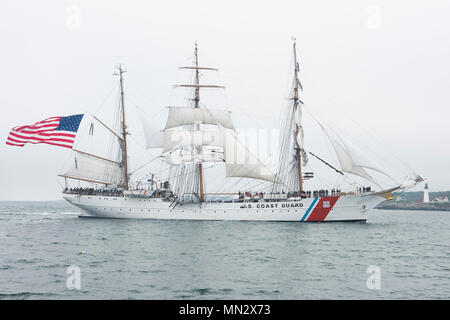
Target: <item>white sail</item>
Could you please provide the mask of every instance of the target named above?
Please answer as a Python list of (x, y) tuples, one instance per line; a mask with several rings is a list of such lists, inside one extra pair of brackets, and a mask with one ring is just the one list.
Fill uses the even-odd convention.
[(144, 132), (146, 147), (147, 149), (154, 148), (163, 148), (164, 146), (164, 140), (165, 135), (163, 130), (159, 129), (159, 126), (155, 124), (147, 119), (143, 117), (141, 117), (142, 124)]
[(378, 186), (380, 186), (369, 173), (364, 169), (367, 168), (376, 170), (388, 176), (387, 174), (380, 169), (375, 165), (363, 157), (355, 148), (349, 147), (349, 144), (344, 142), (334, 131), (332, 136), (325, 127), (320, 125), (327, 136), (333, 147), (335, 151), (339, 161), (342, 171), (354, 174), (364, 178), (374, 183)]
[(276, 177), (274, 173), (252, 154), (249, 151), (236, 137), (230, 130), (222, 129), (224, 136), (225, 148), (224, 148), (226, 167), (226, 177), (240, 177), (264, 180), (277, 183), (282, 183)]
[(411, 188), (424, 180), (422, 177), (416, 174), (414, 174), (407, 177), (407, 180), (400, 185), (400, 189), (407, 190)]
[(208, 131), (202, 130), (198, 131), (180, 130), (166, 130), (164, 138), (164, 145), (163, 152), (167, 152), (181, 148), (192, 146), (206, 146), (222, 148), (224, 147), (223, 138), (223, 133), (219, 131)]
[(219, 123), (224, 127), (230, 129), (235, 129), (231, 118), (230, 112), (225, 110), (210, 109), (204, 108), (176, 107), (169, 107), (169, 114), (165, 128), (166, 129), (172, 128), (185, 125), (202, 124), (210, 124), (215, 125)]
[(68, 170), (64, 172), (61, 176), (64, 177), (93, 182), (111, 185), (120, 185), (122, 182), (122, 169), (119, 163), (98, 158), (81, 153), (77, 153), (72, 164)]
[(379, 172), (387, 176), (388, 176), (385, 172), (374, 163), (363, 156), (361, 151), (354, 146), (350, 144), (351, 143), (345, 141), (340, 137), (338, 135), (338, 139), (339, 137), (341, 143), (350, 154), (353, 161), (356, 166), (358, 166), (374, 170)]
[(192, 162), (196, 163), (207, 162), (222, 162), (224, 161), (222, 153), (209, 153), (203, 152), (201, 153), (192, 153), (182, 154), (166, 153), (161, 156), (168, 164), (176, 166), (183, 163)]

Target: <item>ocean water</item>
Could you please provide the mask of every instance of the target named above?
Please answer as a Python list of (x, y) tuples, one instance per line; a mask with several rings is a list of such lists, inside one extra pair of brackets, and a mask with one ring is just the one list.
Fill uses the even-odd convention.
[[(321, 223), (233, 222), (83, 219), (77, 217), (78, 210), (62, 201), (49, 202), (0, 202), (0, 299), (450, 299), (450, 212), (402, 211), (376, 210), (367, 223)], [(78, 266), (80, 289), (68, 289), (67, 284), (69, 266)], [(368, 289), (367, 278), (379, 275), (379, 288)], [(370, 275), (366, 269), (371, 266), (380, 272)]]

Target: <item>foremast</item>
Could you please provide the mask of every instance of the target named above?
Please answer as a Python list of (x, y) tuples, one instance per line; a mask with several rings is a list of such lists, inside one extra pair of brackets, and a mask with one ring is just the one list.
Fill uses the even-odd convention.
[[(294, 69), (295, 74), (294, 79), (295, 83), (294, 86), (294, 98), (293, 96), (294, 104), (294, 109), (297, 114), (298, 108), (300, 108), (299, 91), (301, 88), (300, 82), (298, 77), (299, 67), (297, 60), (296, 47), (296, 42), (295, 38), (293, 43), (294, 57)], [(298, 183), (300, 195), (303, 191), (303, 186), (302, 167), (301, 150), (301, 146), (297, 145), (296, 158), (297, 162), (298, 172)], [(301, 130), (300, 123), (296, 122), (295, 138), (296, 137), (301, 134)]]
[(277, 193), (286, 192), (296, 194), (296, 196), (302, 196), (304, 189), (304, 180), (311, 178), (310, 172), (303, 175), (302, 166), (306, 166), (308, 159), (307, 155), (304, 149), (303, 133), (303, 129), (301, 120), (302, 116), (302, 109), (303, 103), (299, 98), (302, 87), (299, 78), (299, 64), (297, 60), (296, 43), (295, 37), (293, 40), (294, 71), (291, 76), (292, 82), (289, 93), (288, 101), (281, 114), (280, 129), (280, 138), (277, 176), (284, 184), (273, 185), (272, 192)]

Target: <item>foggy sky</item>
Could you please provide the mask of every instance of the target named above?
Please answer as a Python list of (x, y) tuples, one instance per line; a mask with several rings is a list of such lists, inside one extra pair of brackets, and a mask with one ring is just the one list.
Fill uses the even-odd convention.
[[(35, 123), (47, 117), (108, 110), (103, 101), (113, 105), (117, 80), (112, 75), (114, 66), (121, 62), (127, 67), (126, 88), (128, 97), (150, 117), (160, 112), (161, 108), (179, 101), (172, 86), (182, 79), (178, 67), (191, 64), (194, 41), (199, 45), (201, 65), (220, 68), (218, 79), (227, 88), (220, 102), (232, 111), (237, 127), (260, 128), (275, 128), (280, 111), (286, 99), (292, 50), (292, 36), (296, 37), (304, 92), (302, 98), (307, 108), (318, 114), (327, 114), (333, 124), (348, 121), (349, 116), (372, 132), (395, 153), (394, 161), (399, 158), (428, 180), (431, 191), (448, 190), (450, 178), (450, 149), (447, 144), (450, 134), (449, 88), (450, 84), (450, 2), (446, 1), (288, 1), (55, 1), (4, 1), (0, 5), (0, 27), (2, 74), (0, 78), (0, 104), (2, 112), (0, 119), (0, 200), (51, 200), (60, 198), (60, 188), (56, 177), (61, 171), (70, 151), (46, 145), (30, 145), (20, 148), (5, 145), (6, 138), (12, 126)], [(305, 143), (315, 143), (305, 128)]]

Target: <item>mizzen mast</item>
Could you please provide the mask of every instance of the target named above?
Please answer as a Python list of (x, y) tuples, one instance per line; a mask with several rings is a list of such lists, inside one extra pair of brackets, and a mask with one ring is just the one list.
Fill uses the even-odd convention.
[(117, 73), (114, 73), (114, 75), (118, 75), (120, 80), (121, 105), (122, 121), (121, 120), (122, 134), (121, 146), (122, 154), (123, 176), (123, 188), (128, 191), (129, 188), (128, 183), (129, 177), (128, 170), (127, 141), (126, 137), (128, 133), (126, 125), (124, 97), (123, 80), (123, 73), (127, 72), (122, 67), (122, 65), (117, 65)]

